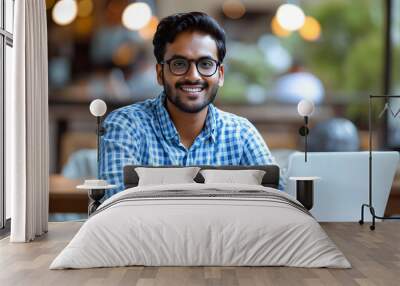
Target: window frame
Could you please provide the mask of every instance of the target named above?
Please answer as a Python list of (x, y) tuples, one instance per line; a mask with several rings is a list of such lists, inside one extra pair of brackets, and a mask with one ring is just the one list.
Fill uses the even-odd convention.
[[(6, 45), (13, 49), (13, 34), (7, 31), (6, 26), (6, 2), (7, 0), (0, 0), (1, 9), (0, 11), (1, 15), (0, 28), (0, 97), (0, 116), (1, 120), (0, 125), (0, 236), (9, 233), (10, 225), (10, 219), (7, 220), (6, 213), (6, 200), (5, 177), (5, 125), (5, 111), (6, 83), (5, 79), (6, 71)], [(8, 0), (12, 2), (13, 9), (12, 10), (14, 14), (15, 0)], [(14, 19), (14, 15), (11, 16)]]

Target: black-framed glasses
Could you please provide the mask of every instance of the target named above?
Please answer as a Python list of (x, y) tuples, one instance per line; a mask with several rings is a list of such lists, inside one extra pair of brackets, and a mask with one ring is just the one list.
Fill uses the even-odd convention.
[(207, 77), (209, 77), (215, 74), (217, 70), (220, 65), (220, 62), (211, 58), (205, 57), (207, 58), (201, 58), (196, 60), (192, 59), (180, 58), (174, 58), (164, 61), (160, 62), (160, 64), (168, 64), (171, 73), (177, 76), (181, 76), (185, 74), (189, 71), (191, 63), (194, 62), (197, 70), (200, 75)]

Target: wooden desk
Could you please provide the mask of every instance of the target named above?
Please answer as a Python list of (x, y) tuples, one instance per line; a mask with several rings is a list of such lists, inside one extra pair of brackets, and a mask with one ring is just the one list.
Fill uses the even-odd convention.
[(74, 180), (68, 179), (58, 174), (51, 174), (49, 181), (49, 213), (87, 213), (88, 207), (88, 197), (87, 192), (77, 190), (75, 187), (83, 182), (80, 180)]

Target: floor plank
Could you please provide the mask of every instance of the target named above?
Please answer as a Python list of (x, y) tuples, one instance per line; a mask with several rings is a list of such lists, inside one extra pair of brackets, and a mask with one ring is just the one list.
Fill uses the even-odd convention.
[(31, 243), (10, 243), (8, 238), (0, 240), (0, 285), (4, 286), (31, 285), (64, 285), (68, 286), (77, 285), (125, 285), (148, 286), (178, 286), (182, 285), (209, 286), (221, 285), (234, 286), (295, 285), (313, 286), (326, 285), (367, 286), (371, 285), (384, 286), (398, 285), (398, 274), (400, 270), (400, 222), (379, 222), (375, 231), (370, 231), (368, 225), (361, 226), (356, 223), (322, 223), (321, 225), (330, 237), (343, 252), (352, 264), (353, 269), (315, 269), (280, 267), (146, 267), (142, 266), (77, 270), (64, 270), (50, 271), (48, 267), (57, 254), (64, 248), (81, 226), (82, 222), (55, 222), (49, 224), (49, 233)]

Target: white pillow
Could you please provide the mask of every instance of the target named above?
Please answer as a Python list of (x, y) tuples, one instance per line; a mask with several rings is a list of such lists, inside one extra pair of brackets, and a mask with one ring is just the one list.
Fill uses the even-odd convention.
[(233, 183), (242, 184), (261, 185), (262, 180), (266, 172), (262, 170), (224, 170), (210, 169), (200, 170), (200, 174), (204, 177), (206, 183)]
[(176, 184), (189, 183), (195, 183), (194, 179), (201, 168), (197, 167), (193, 167), (161, 168), (156, 168), (136, 167), (135, 170), (139, 177), (138, 186), (155, 185)]

